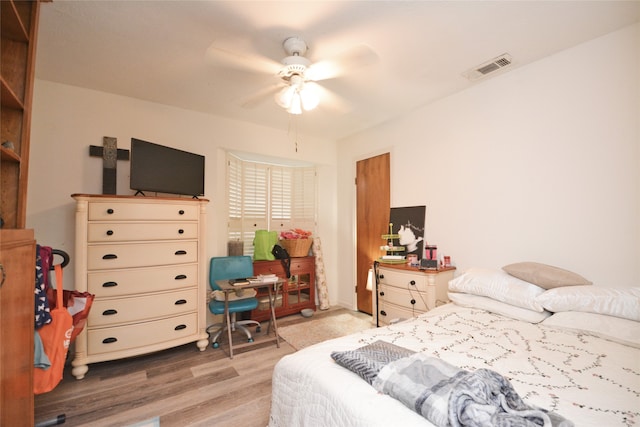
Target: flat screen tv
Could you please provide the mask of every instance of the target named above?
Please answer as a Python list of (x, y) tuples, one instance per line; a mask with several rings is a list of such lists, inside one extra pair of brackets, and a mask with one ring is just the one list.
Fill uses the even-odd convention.
[(141, 140), (132, 137), (131, 141), (130, 178), (130, 188), (138, 193), (153, 192), (186, 195), (196, 197), (204, 195), (204, 182), (205, 160), (204, 156)]

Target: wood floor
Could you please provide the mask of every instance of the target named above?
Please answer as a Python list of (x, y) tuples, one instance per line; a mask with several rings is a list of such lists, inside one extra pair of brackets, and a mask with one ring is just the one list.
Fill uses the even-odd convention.
[[(70, 374), (71, 366), (66, 367), (64, 380), (52, 391), (35, 397), (35, 420), (37, 425), (64, 413), (67, 419), (63, 426), (126, 426), (158, 416), (162, 427), (183, 426), (224, 426), (265, 427), (268, 423), (271, 394), (271, 378), (274, 365), (285, 355), (296, 351), (282, 339), (277, 349), (274, 335), (266, 336), (266, 322), (252, 345), (234, 349), (234, 359), (229, 359), (226, 339), (220, 349), (209, 348), (201, 353), (193, 343), (148, 355), (116, 361), (91, 364), (85, 379), (77, 380)], [(308, 320), (296, 315), (278, 319), (279, 326), (316, 319), (345, 309), (337, 309), (318, 313)], [(240, 334), (234, 336), (234, 344), (245, 341)]]

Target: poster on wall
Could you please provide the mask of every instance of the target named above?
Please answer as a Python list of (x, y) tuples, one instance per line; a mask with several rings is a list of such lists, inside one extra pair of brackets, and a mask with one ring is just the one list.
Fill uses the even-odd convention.
[(390, 222), (392, 225), (392, 233), (399, 235), (399, 244), (405, 247), (405, 256), (412, 254), (416, 254), (419, 260), (422, 258), (424, 243), (425, 218), (426, 206), (415, 206), (411, 207), (403, 207), (391, 208), (390, 213)]

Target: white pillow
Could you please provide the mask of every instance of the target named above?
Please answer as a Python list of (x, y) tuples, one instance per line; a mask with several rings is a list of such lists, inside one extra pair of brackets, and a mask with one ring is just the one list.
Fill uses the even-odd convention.
[(488, 297), (514, 306), (520, 307), (539, 312), (545, 311), (543, 307), (535, 298), (544, 292), (544, 289), (540, 287), (512, 276), (502, 270), (479, 268), (471, 268), (463, 274), (449, 282), (449, 291), (458, 292)]
[(572, 286), (550, 289), (537, 297), (537, 301), (547, 310), (553, 312), (576, 311), (603, 314), (632, 320), (640, 322), (640, 287), (622, 288), (610, 288), (595, 286)]
[(531, 323), (539, 323), (551, 315), (551, 313), (546, 311), (541, 312), (515, 306), (486, 297), (470, 294), (449, 292), (448, 296), (451, 301), (456, 304), (465, 307), (482, 309), (511, 318)]
[(578, 331), (587, 332), (603, 338), (637, 348), (640, 348), (640, 322), (601, 314), (572, 311), (567, 311), (554, 314), (542, 322), (542, 325), (556, 327)]

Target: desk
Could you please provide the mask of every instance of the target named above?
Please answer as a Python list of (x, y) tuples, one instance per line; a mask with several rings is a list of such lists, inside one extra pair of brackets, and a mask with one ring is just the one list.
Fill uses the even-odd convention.
[(228, 334), (230, 358), (233, 358), (232, 330), (231, 326), (230, 315), (228, 307), (229, 303), (229, 293), (234, 292), (240, 289), (246, 289), (267, 288), (270, 308), (270, 318), (267, 333), (269, 333), (272, 324), (273, 324), (277, 347), (279, 348), (279, 337), (277, 329), (277, 324), (274, 303), (277, 297), (279, 288), (281, 287), (284, 282), (281, 278), (277, 282), (265, 283), (260, 282), (256, 283), (251, 283), (243, 285), (233, 285), (229, 283), (229, 280), (220, 280), (216, 281), (217, 286), (225, 293), (225, 318)]

